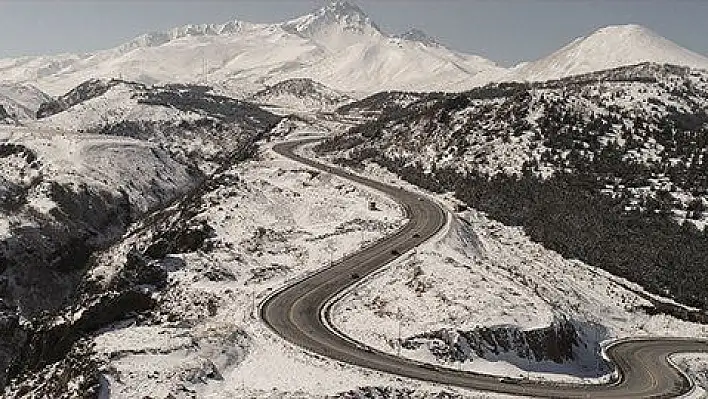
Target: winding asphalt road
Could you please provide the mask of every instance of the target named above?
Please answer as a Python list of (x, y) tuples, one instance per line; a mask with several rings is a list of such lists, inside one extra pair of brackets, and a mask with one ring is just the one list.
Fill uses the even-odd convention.
[(327, 267), (274, 293), (262, 303), (260, 310), (261, 317), (273, 330), (287, 340), (312, 352), (344, 362), (401, 376), (459, 387), (523, 396), (617, 398), (642, 397), (677, 397), (692, 390), (692, 382), (668, 362), (668, 356), (678, 353), (708, 352), (708, 342), (693, 339), (661, 338), (624, 340), (608, 347), (607, 354), (617, 369), (619, 378), (611, 384), (587, 385), (555, 383), (541, 381), (500, 379), (493, 376), (442, 368), (394, 356), (365, 346), (337, 331), (329, 322), (329, 308), (338, 294), (368, 274), (382, 267), (407, 251), (419, 245), (434, 235), (446, 224), (447, 213), (433, 201), (402, 189), (355, 175), (294, 154), (294, 148), (317, 140), (310, 139), (274, 145), (274, 151), (286, 157), (311, 167), (376, 189), (398, 201), (406, 212), (409, 221), (401, 230), (353, 254), (346, 256)]

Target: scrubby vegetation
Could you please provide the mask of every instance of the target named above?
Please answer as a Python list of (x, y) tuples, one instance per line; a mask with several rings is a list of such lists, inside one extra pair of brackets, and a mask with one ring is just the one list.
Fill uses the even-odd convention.
[(642, 285), (648, 290), (703, 309), (708, 309), (708, 233), (705, 228), (708, 199), (708, 74), (680, 67), (645, 64), (556, 81), (534, 84), (519, 83), (492, 85), (459, 95), (431, 96), (397, 109), (322, 144), (319, 151), (337, 153), (341, 162), (375, 161), (413, 183), (437, 192), (453, 191), (459, 199), (506, 224), (523, 226), (531, 238), (569, 258), (576, 258)]

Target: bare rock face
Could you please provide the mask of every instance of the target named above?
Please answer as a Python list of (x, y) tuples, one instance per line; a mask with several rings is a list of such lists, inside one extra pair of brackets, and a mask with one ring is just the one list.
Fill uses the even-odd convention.
[(435, 357), (446, 362), (472, 361), (475, 357), (490, 360), (504, 359), (513, 362), (518, 362), (520, 367), (533, 367), (529, 362), (551, 362), (559, 364), (587, 362), (589, 358), (594, 364), (601, 364), (599, 346), (596, 339), (591, 342), (584, 338), (581, 330), (585, 326), (563, 317), (556, 317), (549, 326), (536, 329), (522, 329), (516, 326), (481, 327), (468, 331), (445, 329), (422, 334), (407, 338), (402, 343), (402, 347), (408, 349), (417, 349), (425, 345)]
[(458, 394), (452, 393), (446, 391), (434, 392), (418, 392), (415, 390), (407, 388), (399, 388), (385, 387), (370, 386), (366, 387), (362, 387), (331, 396), (332, 399), (371, 399), (369, 398), (383, 399), (459, 399), (463, 397)]
[(11, 115), (8, 113), (3, 105), (0, 105), (0, 122), (11, 119)]
[(97, 398), (100, 389), (98, 368), (96, 362), (91, 356), (91, 348), (87, 343), (82, 341), (77, 344), (63, 359), (47, 368), (44, 372), (29, 374), (14, 384), (7, 387), (5, 391), (5, 397), (13, 397), (78, 398), (82, 399)]

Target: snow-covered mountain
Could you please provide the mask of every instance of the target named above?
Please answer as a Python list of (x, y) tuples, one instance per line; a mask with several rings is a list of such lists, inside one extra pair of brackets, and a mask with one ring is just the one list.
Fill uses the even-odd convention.
[(52, 95), (60, 95), (83, 82), (95, 78), (118, 78), (149, 84), (182, 83), (208, 83), (227, 94), (245, 97), (287, 79), (308, 78), (355, 97), (386, 90), (423, 91), (461, 91), (494, 81), (517, 80), (547, 80), (645, 62), (665, 63), (708, 69), (708, 58), (685, 49), (646, 28), (636, 25), (609, 26), (586, 37), (577, 39), (546, 58), (505, 69), (484, 58), (451, 50), (417, 28), (398, 35), (386, 33), (357, 6), (345, 1), (334, 1), (311, 13), (282, 23), (264, 24), (234, 20), (221, 24), (184, 25), (168, 31), (143, 34), (117, 47), (92, 53), (0, 59), (0, 77), (2, 81), (33, 84)]
[(357, 6), (347, 2), (338, 2), (332, 2), (314, 12), (284, 23), (282, 27), (284, 30), (305, 38), (312, 38), (323, 42), (335, 40), (341, 40), (343, 36), (352, 35), (354, 40), (358, 39), (358, 35), (365, 35), (374, 36), (383, 34), (381, 29)]
[(492, 62), (481, 57), (460, 53), (425, 40), (415, 40), (409, 35), (402, 39), (386, 34), (358, 7), (346, 2), (333, 2), (314, 12), (287, 22), (272, 24), (257, 24), (239, 21), (233, 21), (223, 24), (188, 25), (166, 32), (145, 34), (115, 48), (84, 54), (17, 58), (0, 60), (0, 77), (11, 82), (32, 82), (53, 95), (60, 95), (84, 81), (94, 78), (120, 78), (144, 83), (207, 82), (230, 92), (250, 94), (281, 81), (292, 78), (310, 78), (338, 90), (367, 94), (386, 89), (413, 90), (452, 90), (460, 82), (472, 82), (481, 71), (504, 71)]
[(598, 30), (586, 37), (578, 38), (554, 53), (537, 61), (522, 64), (512, 69), (506, 78), (515, 80), (541, 81), (560, 78), (646, 62), (652, 62), (660, 64), (671, 64), (704, 69), (708, 69), (708, 58), (686, 49), (643, 26), (629, 25), (609, 26)]

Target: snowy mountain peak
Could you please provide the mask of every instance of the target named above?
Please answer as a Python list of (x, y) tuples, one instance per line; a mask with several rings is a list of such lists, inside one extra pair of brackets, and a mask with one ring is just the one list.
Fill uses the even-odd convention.
[(601, 28), (597, 30), (590, 36), (603, 34), (616, 35), (640, 35), (659, 36), (648, 28), (641, 25), (635, 24), (625, 24), (623, 25), (612, 25)]
[(647, 62), (651, 62), (659, 64), (671, 64), (703, 69), (708, 69), (708, 58), (686, 49), (643, 26), (631, 24), (604, 27), (585, 37), (578, 38), (554, 53), (540, 60), (515, 67), (512, 73), (512, 78), (519, 80), (539, 81), (560, 78), (619, 67)]
[(282, 26), (288, 32), (297, 34), (304, 37), (312, 37), (321, 32), (327, 32), (334, 28), (338, 30), (347, 31), (357, 33), (365, 33), (382, 34), (377, 25), (356, 5), (345, 1), (333, 1), (325, 6), (309, 14), (284, 23)]
[(624, 25), (613, 25), (604, 27), (583, 38), (577, 39), (586, 42), (599, 45), (603, 43), (612, 44), (619, 42), (629, 41), (633, 44), (643, 44), (657, 49), (675, 51), (678, 49), (685, 51), (684, 49), (664, 38), (650, 29), (641, 25), (633, 24), (628, 24)]
[(402, 34), (394, 36), (397, 38), (410, 41), (419, 42), (429, 46), (439, 46), (441, 45), (437, 40), (418, 28), (413, 28), (408, 31)]
[(150, 85), (158, 84), (207, 82), (223, 93), (244, 98), (278, 82), (294, 78), (309, 78), (352, 96), (362, 96), (383, 90), (437, 91), (458, 90), (486, 83), (504, 71), (492, 62), (478, 56), (461, 53), (445, 47), (429, 45), (433, 40), (418, 30), (404, 36), (411, 40), (396, 39), (380, 31), (376, 24), (355, 4), (344, 2), (332, 2), (317, 10), (294, 20), (272, 24), (235, 21), (219, 24), (186, 25), (162, 32), (146, 34), (120, 46), (92, 53), (2, 60), (3, 78), (13, 82), (31, 82), (50, 94), (59, 96), (91, 78), (118, 78)]

